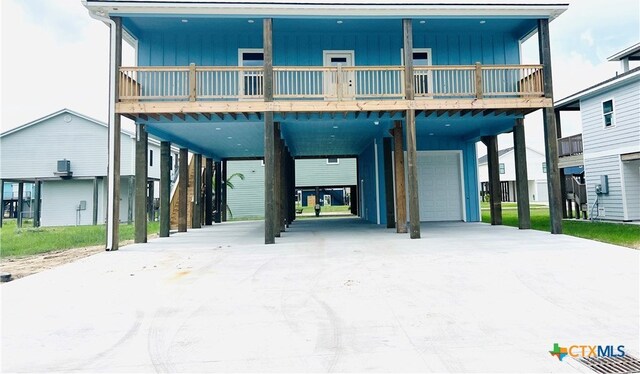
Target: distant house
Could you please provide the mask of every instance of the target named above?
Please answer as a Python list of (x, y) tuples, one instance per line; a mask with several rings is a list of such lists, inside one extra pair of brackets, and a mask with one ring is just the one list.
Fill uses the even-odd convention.
[[(296, 202), (302, 206), (315, 205), (316, 201), (321, 205), (350, 205), (353, 191), (357, 185), (356, 158), (323, 158), (321, 159), (299, 159), (295, 161), (295, 172)], [(262, 160), (240, 160), (236, 161), (228, 161), (228, 177), (239, 172), (245, 177), (244, 181), (233, 179), (234, 188), (227, 188), (227, 203), (232, 213), (234, 218), (259, 217), (264, 217), (264, 164)]]
[[(559, 139), (559, 167), (566, 168), (584, 166), (584, 184), (582, 188), (586, 196), (586, 205), (582, 200), (580, 209), (589, 213), (590, 218), (624, 221), (640, 220), (640, 66), (630, 70), (629, 61), (640, 61), (640, 43), (610, 57), (608, 61), (620, 61), (623, 73), (555, 102), (556, 111), (580, 111), (582, 123), (582, 134)], [(571, 192), (571, 186), (567, 185), (566, 190)]]
[[(86, 225), (104, 223), (105, 219), (107, 160), (107, 129), (106, 124), (68, 109), (64, 109), (47, 116), (0, 134), (0, 176), (3, 185), (3, 213), (12, 209), (17, 209), (19, 200), (16, 187), (22, 182), (24, 190), (31, 193), (23, 193), (21, 217), (39, 217), (40, 226)], [(135, 147), (135, 134), (127, 131), (121, 131), (121, 171), (120, 216), (122, 221), (132, 221)], [(149, 191), (155, 191), (151, 196), (157, 195), (158, 188), (152, 187), (159, 178), (159, 141), (149, 140)], [(15, 205), (4, 203), (8, 195), (8, 184)], [(16, 216), (21, 213), (11, 211), (6, 216)], [(41, 191), (38, 199), (38, 183)], [(35, 204), (36, 198), (41, 204)]]
[[(544, 154), (528, 147), (526, 152), (529, 196), (530, 201), (535, 202), (548, 202), (548, 194), (546, 176), (546, 164)], [(500, 180), (501, 184), (501, 201), (506, 202), (514, 202), (518, 201), (516, 191), (516, 182), (514, 152), (514, 147), (509, 147), (498, 152)], [(481, 195), (483, 196), (488, 193), (489, 189), (488, 164), (487, 155), (478, 158), (478, 167)]]

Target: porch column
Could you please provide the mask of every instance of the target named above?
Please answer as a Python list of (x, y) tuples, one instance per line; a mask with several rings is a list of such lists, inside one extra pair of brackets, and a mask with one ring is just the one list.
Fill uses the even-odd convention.
[(160, 222), (159, 237), (168, 237), (170, 234), (170, 201), (171, 177), (170, 173), (172, 165), (171, 163), (170, 142), (162, 141), (160, 145), (160, 189), (159, 193), (160, 201), (160, 215), (159, 220)]
[[(551, 234), (562, 234), (562, 201), (560, 181), (560, 174), (558, 166), (557, 133), (555, 112), (553, 108), (543, 108), (544, 132), (545, 143), (548, 187), (549, 206), (551, 226)], [(543, 66), (543, 78), (544, 94), (546, 98), (553, 99), (552, 71), (551, 64), (549, 33), (549, 23), (548, 19), (538, 19), (538, 34), (540, 62)]]
[(147, 203), (148, 171), (147, 167), (148, 159), (148, 135), (144, 124), (137, 124), (136, 129), (135, 156), (135, 191), (134, 228), (135, 232), (134, 239), (134, 243), (147, 243)]
[(152, 222), (156, 219), (154, 202), (155, 200), (155, 182), (152, 180), (147, 182), (147, 205), (148, 221)]
[[(420, 238), (420, 222), (418, 192), (417, 163), (417, 144), (415, 122), (415, 111), (411, 109), (406, 111), (407, 150), (408, 172), (409, 212), (410, 238), (415, 239)], [(413, 48), (412, 19), (403, 19), (404, 58), (405, 86), (405, 100), (414, 100)]]
[(392, 146), (393, 142), (392, 138), (385, 137), (383, 140), (384, 169), (385, 187), (386, 216), (387, 228), (395, 228), (396, 226), (395, 222), (394, 201), (393, 186), (394, 182), (393, 173)]
[(0, 228), (3, 227), (4, 215), (4, 185), (5, 183), (3, 179), (0, 179)]
[(396, 228), (396, 233), (407, 233), (406, 197), (405, 184), (405, 175), (404, 158), (402, 121), (395, 121), (395, 126), (393, 130), (395, 174), (395, 187), (396, 199), (395, 204), (397, 217)]
[(499, 166), (497, 136), (493, 135), (494, 136), (485, 136), (481, 138), (482, 142), (486, 145), (487, 149), (489, 187), (490, 199), (490, 203), (491, 225), (502, 225), (501, 193)]
[(228, 207), (227, 200), (228, 190), (227, 181), (228, 177), (227, 160), (222, 160), (221, 163), (222, 174), (221, 197), (221, 208), (222, 206), (221, 215), (221, 221), (226, 223), (227, 219)]
[(280, 232), (284, 232), (286, 228), (286, 204), (287, 206), (286, 197), (286, 156), (286, 147), (284, 141), (281, 136), (280, 141), (280, 159), (279, 171), (280, 175), (279, 198), (280, 202), (279, 227)]
[(524, 119), (516, 119), (516, 123), (513, 131), (516, 180), (517, 203), (519, 226), (520, 229), (530, 229), (531, 227), (530, 210), (527, 169), (526, 150), (525, 138)]
[(178, 191), (178, 232), (187, 232), (187, 217), (188, 195), (188, 182), (189, 176), (188, 153), (188, 148), (180, 148), (179, 155), (179, 168)]
[(17, 211), (17, 227), (20, 228), (22, 227), (23, 221), (22, 213), (23, 209), (24, 193), (24, 182), (20, 181), (18, 184), (18, 190)]
[(215, 173), (214, 194), (214, 223), (221, 223), (222, 216), (221, 212), (224, 208), (222, 205), (222, 196), (221, 198), (222, 190), (222, 173), (221, 162), (214, 162)]
[[(295, 158), (292, 154), (291, 157), (291, 194), (291, 198), (295, 200), (293, 200), (295, 203), (296, 188), (295, 183), (296, 177), (295, 162)], [(293, 205), (291, 213), (291, 220), (293, 223), (296, 219), (296, 206), (294, 202)], [(302, 201), (300, 201), (301, 207), (302, 205)]]
[(205, 163), (205, 177), (204, 186), (205, 190), (204, 195), (204, 207), (205, 225), (212, 225), (213, 221), (213, 160), (210, 158), (206, 158)]
[(41, 186), (42, 182), (38, 180), (35, 180), (34, 185), (34, 194), (33, 198), (34, 202), (33, 209), (33, 227), (40, 227), (41, 207)]
[[(265, 190), (265, 244), (271, 244), (275, 243), (275, 225), (277, 221), (275, 194), (275, 149), (276, 145), (275, 132), (275, 125), (273, 121), (273, 112), (264, 112), (264, 119), (265, 127), (264, 136)], [(272, 19), (266, 17), (263, 21), (263, 31), (264, 83), (264, 101), (267, 102), (273, 101), (273, 57), (272, 34)]]
[(193, 207), (192, 228), (202, 228), (202, 162), (202, 155), (197, 153), (194, 157), (194, 202)]
[(282, 182), (281, 164), (282, 146), (280, 136), (280, 128), (279, 123), (275, 123), (274, 126), (274, 188), (274, 234), (276, 238), (280, 237), (282, 216), (281, 218), (281, 207), (282, 203), (281, 198), (281, 187), (282, 189), (281, 180)]
[(110, 17), (114, 23), (110, 32), (115, 38), (115, 42), (110, 45), (110, 89), (113, 88), (113, 91), (109, 93), (110, 97), (108, 136), (107, 207), (106, 212), (107, 218), (106, 223), (106, 228), (107, 236), (105, 250), (110, 251), (119, 249), (120, 197), (120, 165), (121, 143), (121, 118), (119, 114), (115, 113), (115, 105), (119, 100), (119, 71), (122, 61), (122, 21), (120, 17)]

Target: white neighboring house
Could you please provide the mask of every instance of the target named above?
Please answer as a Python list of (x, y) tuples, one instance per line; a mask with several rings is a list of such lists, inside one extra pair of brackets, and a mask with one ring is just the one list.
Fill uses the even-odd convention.
[[(529, 197), (531, 202), (548, 202), (548, 196), (545, 155), (531, 148), (527, 147), (527, 166)], [(499, 167), (502, 195), (501, 201), (517, 202), (514, 149), (514, 148), (512, 147), (498, 151)], [(478, 159), (478, 170), (480, 186), (480, 191), (488, 192), (488, 162), (486, 154)]]
[[(106, 202), (107, 148), (108, 136), (106, 124), (68, 109), (67, 108), (0, 134), (0, 178), (4, 182), (41, 182), (41, 201), (40, 224), (46, 226), (85, 225), (104, 223), (106, 218), (105, 206)], [(128, 131), (121, 131), (121, 181), (120, 216), (122, 221), (131, 221), (133, 213), (135, 145), (136, 135)], [(154, 194), (157, 198), (159, 188), (157, 182), (160, 176), (160, 142), (149, 139), (149, 155), (148, 181), (155, 181)], [(58, 164), (59, 160), (69, 160), (70, 173), (58, 173)], [(176, 161), (177, 156), (172, 149), (172, 155)]]
[(555, 103), (555, 109), (561, 111), (580, 111), (582, 126), (582, 155), (576, 163), (583, 163), (585, 172), (588, 212), (590, 218), (623, 221), (640, 221), (640, 67), (629, 69), (629, 61), (640, 61), (640, 43), (610, 57), (608, 61), (621, 61), (622, 73), (612, 78), (574, 94)]

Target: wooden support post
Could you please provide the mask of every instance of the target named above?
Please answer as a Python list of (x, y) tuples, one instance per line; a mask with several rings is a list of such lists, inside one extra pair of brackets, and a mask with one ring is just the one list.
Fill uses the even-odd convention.
[(179, 159), (180, 164), (179, 167), (178, 192), (178, 232), (186, 232), (188, 222), (187, 218), (188, 196), (189, 169), (188, 160), (188, 148), (180, 148)]
[[(105, 250), (112, 251), (119, 249), (120, 200), (120, 186), (121, 182), (120, 178), (121, 132), (121, 116), (114, 111), (114, 107), (110, 106), (109, 120), (108, 127), (108, 149), (107, 192), (107, 207), (106, 212), (107, 216), (106, 229), (107, 236)], [(113, 87), (113, 91), (109, 93), (111, 99), (116, 103), (119, 101), (119, 85), (120, 69), (122, 61), (122, 21), (120, 17), (112, 17), (114, 24), (113, 30), (109, 31), (115, 35), (115, 44), (111, 46), (110, 52), (112, 59), (110, 66), (110, 88)]]
[(151, 181), (148, 181), (147, 188), (147, 207), (148, 221), (152, 222), (156, 220), (155, 207), (155, 183), (152, 179)]
[[(34, 183), (33, 209), (33, 227), (40, 227), (41, 209), (41, 186), (42, 182), (38, 180), (35, 180)], [(0, 214), (4, 214), (3, 210)]]
[(194, 196), (192, 220), (192, 228), (202, 228), (202, 154), (194, 154), (194, 170), (195, 168), (194, 177)]
[(281, 216), (282, 211), (281, 209), (282, 203), (281, 199), (282, 195), (281, 191), (282, 185), (282, 171), (281, 167), (282, 151), (282, 144), (280, 136), (280, 128), (279, 123), (274, 123), (274, 140), (275, 144), (274, 155), (275, 164), (274, 183), (274, 202), (275, 218), (273, 223), (274, 225), (274, 234), (276, 238), (280, 237), (282, 217)]
[(212, 225), (213, 221), (213, 209), (214, 211), (213, 202), (213, 160), (210, 158), (206, 158), (205, 163), (205, 180), (204, 187), (205, 185), (204, 209), (205, 225)]
[(189, 101), (194, 102), (196, 101), (196, 94), (197, 90), (196, 85), (196, 67), (195, 63), (190, 63), (189, 68)]
[[(407, 153), (408, 175), (409, 215), (409, 221), (410, 225), (409, 230), (411, 239), (416, 239), (420, 238), (420, 222), (418, 192), (417, 163), (417, 144), (415, 122), (415, 112), (412, 108), (406, 111)], [(413, 60), (413, 44), (412, 19), (403, 19), (403, 28), (405, 75), (405, 96), (406, 100), (413, 100), (415, 91), (414, 83)]]
[(92, 207), (93, 205), (92, 212), (92, 225), (95, 225), (94, 226), (98, 224), (99, 196), (99, 185), (102, 180), (102, 177), (94, 177), (93, 184), (93, 193), (92, 200), (93, 202)]
[(525, 138), (524, 119), (516, 119), (516, 123), (513, 130), (515, 165), (516, 179), (517, 201), (519, 228), (522, 229), (530, 229), (531, 227), (530, 210), (527, 169), (526, 150)]
[(228, 175), (228, 164), (227, 160), (221, 160), (222, 177), (221, 200), (221, 221), (226, 223), (227, 219), (228, 207), (227, 201), (228, 189), (227, 183)]
[(135, 188), (135, 175), (131, 175), (126, 179), (128, 180), (127, 199), (127, 224), (130, 225), (133, 223), (134, 217), (134, 210)]
[[(277, 220), (275, 196), (275, 149), (276, 145), (275, 132), (275, 125), (273, 119), (273, 112), (264, 112), (264, 122), (265, 126), (264, 133), (265, 193), (265, 244), (271, 244), (275, 243), (275, 227)], [(267, 18), (263, 20), (263, 40), (264, 74), (263, 78), (264, 88), (264, 101), (267, 102), (273, 101), (273, 56), (272, 33), (272, 19)]]
[(159, 220), (160, 222), (159, 237), (168, 237), (170, 234), (170, 206), (171, 172), (171, 161), (170, 142), (162, 141), (160, 145), (160, 189), (159, 193), (160, 197), (160, 216)]
[(393, 187), (394, 186), (393, 169), (392, 149), (393, 139), (386, 137), (383, 140), (384, 171), (385, 189), (386, 215), (387, 228), (396, 228), (395, 219), (395, 215)]
[(220, 161), (214, 163), (215, 172), (214, 195), (214, 223), (222, 223), (222, 209), (225, 209), (222, 205), (222, 187), (223, 183), (222, 178), (222, 170)]
[(396, 233), (407, 233), (407, 220), (406, 201), (405, 178), (404, 153), (403, 146), (403, 138), (402, 121), (395, 121), (395, 126), (393, 130), (394, 146), (394, 152), (395, 174), (394, 178), (395, 182), (396, 200), (395, 202), (397, 218), (396, 223)]
[(280, 189), (280, 199), (281, 203), (280, 216), (280, 231), (284, 232), (286, 228), (287, 203), (286, 198), (287, 194), (286, 173), (286, 148), (284, 140), (281, 137), (280, 146), (281, 153), (280, 162), (280, 172), (281, 176)]
[(491, 223), (493, 225), (502, 225), (501, 193), (499, 166), (497, 136), (493, 135), (494, 136), (485, 136), (481, 138), (483, 143), (487, 146), (487, 151), (489, 182), (490, 203)]
[[(562, 234), (562, 201), (560, 181), (560, 174), (558, 166), (558, 158), (556, 116), (553, 108), (543, 108), (544, 132), (546, 155), (548, 190), (549, 205), (551, 229), (552, 234)], [(543, 66), (543, 79), (544, 93), (546, 98), (553, 99), (553, 93), (550, 42), (549, 37), (549, 23), (548, 19), (538, 19), (538, 29), (539, 51), (540, 62)]]
[[(291, 190), (292, 195), (296, 195), (296, 173), (295, 162), (295, 158), (292, 154), (291, 157)], [(292, 222), (296, 220), (296, 211), (295, 213), (296, 208), (295, 204), (293, 204), (292, 211), (292, 218), (291, 220)], [(295, 199), (295, 196), (290, 198)], [(302, 201), (300, 201), (300, 204), (302, 204)]]
[(24, 204), (24, 182), (20, 181), (18, 184), (18, 190), (17, 211), (17, 226), (18, 228), (22, 228), (23, 224), (23, 218), (22, 216)]
[(478, 99), (482, 99), (483, 97), (483, 87), (482, 72), (482, 68), (480, 62), (476, 62), (475, 65), (475, 84), (476, 98)]
[(137, 124), (136, 129), (135, 156), (135, 188), (134, 229), (135, 233), (134, 238), (135, 243), (147, 243), (147, 208), (148, 164), (148, 134), (144, 124)]

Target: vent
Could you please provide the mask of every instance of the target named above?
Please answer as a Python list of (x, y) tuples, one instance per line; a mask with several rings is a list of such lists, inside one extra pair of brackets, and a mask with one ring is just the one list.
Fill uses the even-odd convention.
[(55, 173), (53, 174), (62, 178), (69, 178), (73, 175), (72, 174), (70, 163), (70, 160), (64, 159), (62, 160), (58, 160), (57, 163), (57, 169)]
[(626, 354), (625, 356), (619, 357), (586, 357), (576, 360), (590, 369), (597, 373), (640, 373), (640, 360)]

